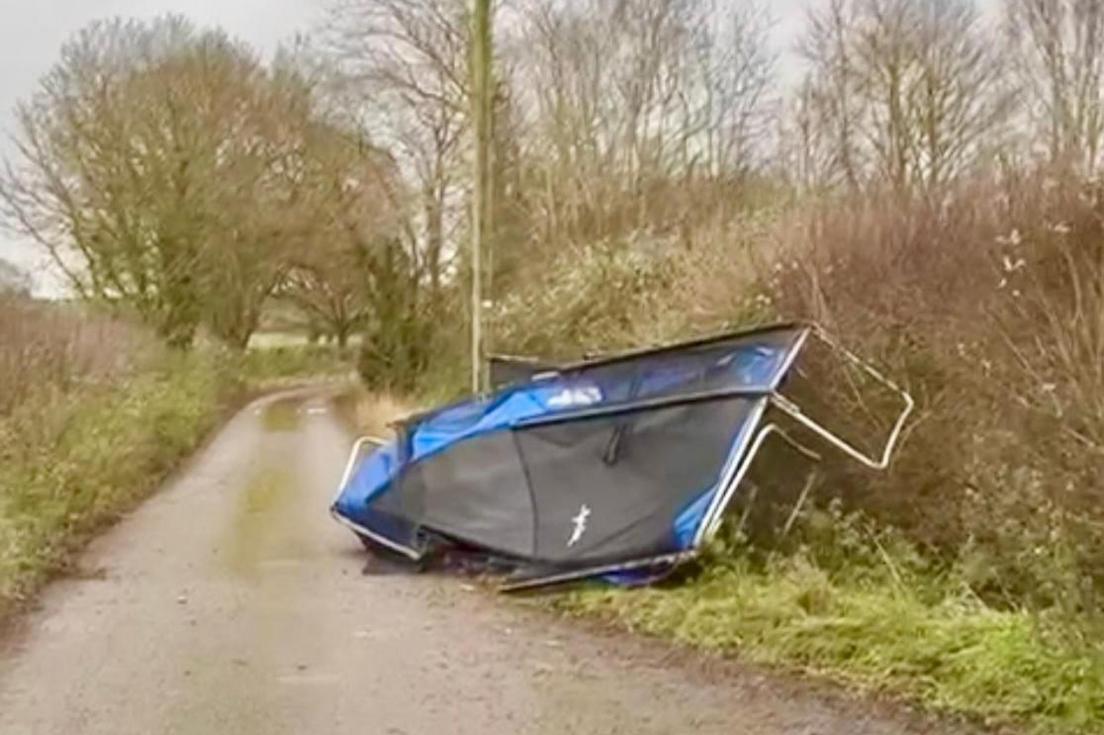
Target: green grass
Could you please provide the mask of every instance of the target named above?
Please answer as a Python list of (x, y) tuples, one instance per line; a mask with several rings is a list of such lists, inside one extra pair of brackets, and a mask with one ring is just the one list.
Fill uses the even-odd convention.
[(994, 609), (981, 602), (954, 574), (925, 570), (912, 554), (902, 556), (880, 544), (881, 569), (860, 557), (852, 563), (823, 564), (805, 550), (754, 562), (752, 556), (730, 551), (693, 579), (663, 588), (628, 591), (597, 587), (582, 588), (554, 599), (554, 605), (572, 614), (600, 616), (632, 631), (654, 635), (713, 652), (826, 677), (864, 691), (890, 692), (938, 711), (971, 715), (988, 723), (1017, 723), (1043, 733), (1104, 733), (1104, 653), (1098, 639), (1078, 631), (1077, 625), (1061, 625), (1024, 611)]
[(244, 379), (253, 386), (266, 386), (293, 381), (331, 377), (348, 377), (354, 374), (355, 348), (347, 348), (344, 354), (336, 347), (321, 345), (299, 345), (250, 349), (240, 359), (239, 371)]
[(63, 395), (39, 395), (0, 422), (0, 615), (27, 599), (52, 575), (64, 569), (93, 534), (148, 495), (178, 462), (192, 452), (221, 417), (234, 380), (210, 358), (197, 355), (168, 358), (156, 369), (111, 386), (84, 386)]

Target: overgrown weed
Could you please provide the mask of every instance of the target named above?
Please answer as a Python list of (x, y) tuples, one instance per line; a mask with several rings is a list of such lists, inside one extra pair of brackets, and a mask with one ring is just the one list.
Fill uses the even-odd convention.
[[(770, 662), (800, 666), (853, 684), (896, 691), (938, 709), (971, 712), (985, 719), (1033, 722), (1042, 731), (1104, 730), (1104, 661), (1099, 644), (1104, 576), (1104, 408), (1104, 197), (1098, 184), (1068, 172), (1041, 168), (1033, 172), (994, 174), (921, 197), (859, 192), (805, 200), (784, 210), (750, 210), (727, 219), (603, 235), (595, 244), (566, 254), (497, 311), (496, 339), (505, 352), (561, 355), (665, 341), (776, 319), (812, 319), (911, 391), (919, 406), (889, 473), (869, 473), (828, 452), (818, 472), (838, 500), (831, 506), (816, 492), (799, 534), (780, 540), (767, 517), (752, 517), (751, 541), (720, 543), (697, 579), (682, 587), (626, 593), (590, 590), (567, 597), (567, 608), (612, 616), (632, 628)], [(791, 382), (798, 400), (856, 440), (877, 441), (892, 407), (862, 390), (825, 355), (809, 352), (802, 366), (808, 380)], [(777, 500), (795, 493), (792, 460), (766, 452), (756, 461), (757, 474), (775, 480), (765, 495)]]
[(91, 385), (64, 393), (38, 394), (35, 399), (21, 403), (9, 416), (0, 419), (0, 616), (28, 598), (42, 583), (69, 564), (72, 556), (94, 533), (145, 498), (180, 460), (190, 454), (219, 419), (235, 382), (210, 356), (171, 355), (142, 371), (105, 385)]
[(352, 348), (341, 349), (330, 345), (295, 345), (248, 349), (236, 358), (240, 364), (237, 368), (243, 380), (254, 386), (271, 386), (314, 379), (341, 378), (351, 378), (354, 374), (355, 354)]
[(828, 526), (804, 523), (801, 539), (785, 552), (762, 552), (737, 541), (719, 542), (693, 577), (665, 587), (628, 591), (588, 586), (555, 599), (555, 605), (572, 614), (598, 615), (634, 631), (666, 638), (709, 651), (829, 678), (860, 690), (890, 693), (918, 702), (935, 711), (969, 714), (988, 724), (1026, 723), (1039, 732), (1091, 733), (1104, 728), (1104, 651), (1065, 619), (1036, 615), (1024, 609), (996, 609), (977, 596), (956, 567), (937, 568), (896, 532), (876, 528), (858, 515), (835, 515)]

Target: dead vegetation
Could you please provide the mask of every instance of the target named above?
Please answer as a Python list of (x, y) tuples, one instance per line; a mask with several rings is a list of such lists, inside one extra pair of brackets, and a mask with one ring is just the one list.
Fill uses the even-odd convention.
[(142, 331), (122, 321), (90, 313), (77, 304), (36, 302), (24, 297), (0, 295), (0, 399), (0, 417), (7, 416), (18, 407), (43, 393), (56, 392), (63, 394), (83, 384), (109, 384), (135, 372), (146, 364), (157, 348), (155, 341)]
[(151, 333), (133, 324), (74, 304), (33, 302), (23, 297), (0, 297), (0, 618), (27, 600), (44, 581), (65, 567), (90, 536), (150, 492), (174, 465), (191, 451), (217, 419), (234, 384), (210, 354), (188, 357), (167, 352)]
[[(799, 239), (773, 289), (779, 311), (815, 318), (896, 374), (920, 400), (919, 413), (891, 473), (875, 478), (834, 477), (832, 489), (889, 523), (908, 529), (916, 540), (945, 554), (968, 557), (977, 591), (1004, 604), (1073, 605), (1084, 613), (1095, 608), (1091, 590), (1104, 584), (1104, 559), (1099, 557), (1100, 493), (1104, 483), (1099, 394), (1102, 317), (1101, 203), (1092, 184), (1040, 173), (1024, 181), (966, 186), (935, 208), (923, 201), (889, 207), (877, 201), (856, 201), (844, 210), (810, 214), (810, 237)], [(823, 386), (836, 404), (856, 416), (866, 408), (852, 400), (845, 386)]]

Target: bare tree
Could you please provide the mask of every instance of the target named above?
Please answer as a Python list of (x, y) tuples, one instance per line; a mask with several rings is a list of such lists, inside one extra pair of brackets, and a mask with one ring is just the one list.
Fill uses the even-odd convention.
[(331, 4), (322, 35), (322, 46), (335, 60), (343, 76), (343, 92), (359, 110), (362, 125), (371, 131), (374, 142), (390, 151), (403, 175), (411, 178), (421, 202), (409, 254), (430, 283), (431, 297), (438, 300), (456, 248), (450, 246), (455, 228), (463, 221), (462, 210), (465, 176), (462, 165), (464, 136), (468, 123), (468, 15), (462, 0), (339, 0)]
[(770, 90), (773, 59), (766, 46), (767, 17), (756, 6), (682, 0), (647, 0), (637, 3), (607, 3), (596, 0), (571, 4), (548, 0), (528, 2), (513, 48), (520, 60), (515, 88), (522, 91), (518, 102), (526, 121), (523, 147), (532, 177), (533, 207), (543, 225), (543, 239), (552, 233), (583, 241), (604, 237), (609, 231), (643, 227), (649, 219), (670, 220), (661, 190), (694, 179), (735, 180), (753, 170), (761, 157), (772, 105)]
[(45, 247), (81, 296), (126, 305), (150, 322), (171, 345), (188, 346), (201, 323), (232, 344), (243, 346), (257, 323), (261, 306), (279, 278), (280, 253), (296, 235), (294, 162), (300, 129), (310, 110), (306, 98), (274, 80), (249, 51), (218, 32), (199, 32), (181, 18), (167, 17), (148, 23), (114, 21), (90, 25), (65, 46), (60, 63), (43, 80), (36, 95), (18, 109), (17, 159), (8, 164), (0, 183), (0, 201), (13, 226)]
[[(831, 0), (825, 9), (808, 15), (806, 32), (800, 43), (801, 51), (813, 69), (803, 85), (797, 113), (803, 117), (795, 123), (807, 132), (805, 143), (821, 149), (828, 166), (816, 176), (823, 178), (817, 184), (844, 183), (853, 189), (858, 185), (860, 171), (863, 166), (860, 150), (860, 109), (855, 88), (857, 71), (851, 35), (855, 17), (855, 4), (846, 0)], [(805, 151), (806, 159), (815, 156), (811, 151)]]
[(972, 3), (963, 0), (834, 0), (825, 9), (812, 14), (801, 48), (813, 68), (807, 85), (805, 112), (814, 114), (828, 133), (823, 140), (835, 179), (854, 186), (864, 181), (884, 182), (898, 191), (935, 191), (984, 160), (1001, 140), (1012, 115), (1014, 97), (998, 48), (992, 43)]
[(1052, 161), (1072, 164), (1086, 174), (1093, 175), (1099, 168), (1104, 147), (1104, 3), (1100, 0), (1005, 0), (1005, 31), (1010, 44), (1009, 56), (1025, 93), (1028, 122), (1046, 143), (1048, 156)]
[[(177, 186), (168, 185), (160, 194), (182, 204), (184, 199), (199, 200), (203, 195), (180, 181), (188, 168), (146, 154), (156, 146), (139, 136), (143, 133), (168, 136), (175, 132), (176, 115), (164, 125), (138, 126), (123, 118), (130, 112), (151, 107), (148, 103), (119, 106), (134, 69), (153, 65), (148, 53), (175, 53), (192, 35), (191, 29), (175, 18), (160, 25), (157, 30), (117, 22), (89, 27), (66, 46), (61, 63), (43, 81), (35, 98), (17, 109), (19, 163), (8, 163), (1, 191), (6, 213), (18, 229), (46, 247), (80, 295), (124, 301), (148, 317), (171, 342), (188, 342), (199, 321), (195, 296), (189, 292), (188, 277), (199, 245), (190, 237), (185, 243), (177, 230), (185, 224), (181, 213), (173, 223), (150, 222), (173, 205), (152, 201), (153, 193), (133, 185), (176, 170)], [(135, 133), (128, 142), (123, 132), (133, 127)]]
[[(777, 110), (777, 103), (772, 94), (774, 59), (766, 44), (769, 19), (764, 9), (753, 4), (718, 3), (714, 1), (701, 4), (691, 24), (690, 53), (693, 62), (685, 102), (682, 142), (687, 146), (688, 163), (701, 160), (709, 175), (717, 177), (740, 176), (754, 168), (763, 156), (762, 144), (768, 131), (769, 121)], [(699, 137), (705, 148), (700, 154), (697, 150)]]
[(374, 249), (393, 246), (401, 230), (399, 183), (392, 162), (387, 155), (367, 142), (360, 131), (345, 129), (317, 120), (310, 128), (304, 142), (304, 162), (301, 183), (308, 206), (304, 208), (305, 226), (309, 234), (302, 246), (288, 255), (286, 271), (277, 289), (277, 295), (295, 306), (311, 324), (320, 326), (344, 348), (353, 333), (363, 328), (377, 308), (375, 298), (378, 294), (372, 268)]
[(777, 137), (777, 158), (775, 175), (797, 194), (813, 193), (845, 182), (854, 186), (855, 180), (846, 133), (840, 139), (840, 129), (831, 127), (832, 123), (841, 123), (833, 114), (838, 108), (824, 106), (819, 89), (806, 79), (796, 90), (779, 122)]

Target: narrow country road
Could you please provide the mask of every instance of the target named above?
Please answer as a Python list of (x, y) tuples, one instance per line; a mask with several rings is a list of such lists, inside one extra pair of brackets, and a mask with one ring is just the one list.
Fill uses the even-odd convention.
[(326, 511), (351, 441), (323, 395), (307, 392), (263, 399), (241, 412), (171, 485), (94, 544), (82, 560), (80, 576), (56, 583), (47, 590), (41, 605), (0, 642), (0, 732), (4, 735), (274, 735), (389, 734), (736, 733), (848, 735), (932, 732), (930, 724), (761, 675), (665, 654), (660, 646), (592, 632), (475, 590), (461, 580), (432, 575), (362, 574), (366, 556), (352, 535), (331, 521)]

